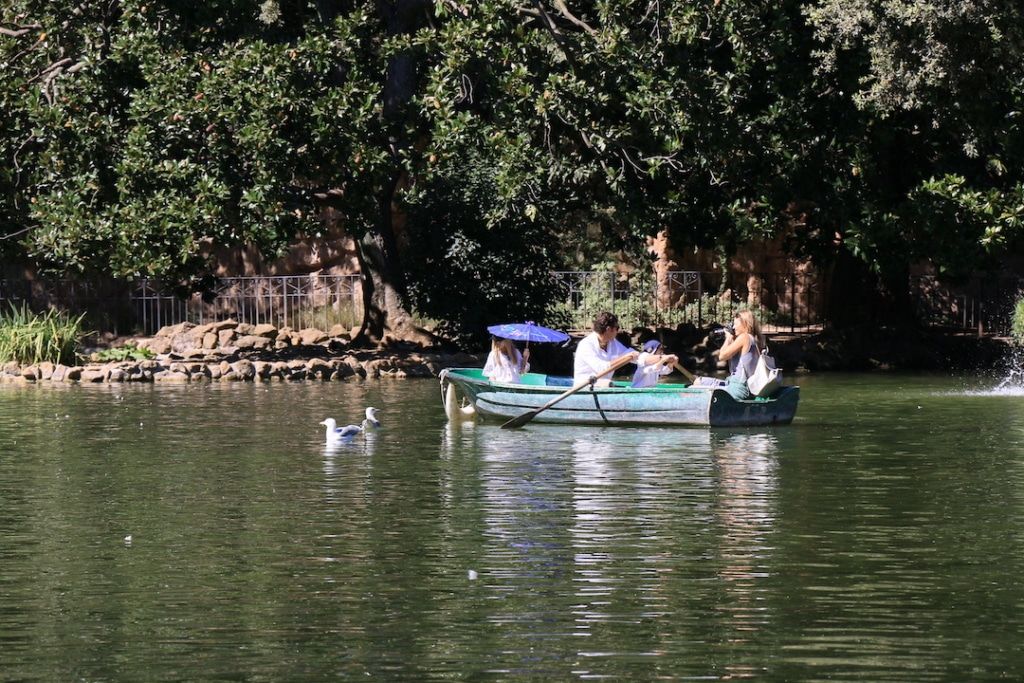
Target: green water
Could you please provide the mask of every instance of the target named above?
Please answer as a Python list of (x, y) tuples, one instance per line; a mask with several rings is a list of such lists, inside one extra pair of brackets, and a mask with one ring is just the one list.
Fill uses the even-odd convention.
[[(966, 394), (984, 380), (860, 375), (805, 377), (798, 419), (790, 428), (728, 430), (611, 429), (533, 425), (514, 433), (486, 423), (453, 427), (444, 418), (436, 381), (422, 380), (345, 384), (40, 387), (0, 386), (0, 680), (458, 680), (695, 679), (969, 681), (1024, 678), (1024, 395)], [(366, 404), (379, 407), (384, 430), (331, 451), (324, 449), (320, 419), (356, 420)]]

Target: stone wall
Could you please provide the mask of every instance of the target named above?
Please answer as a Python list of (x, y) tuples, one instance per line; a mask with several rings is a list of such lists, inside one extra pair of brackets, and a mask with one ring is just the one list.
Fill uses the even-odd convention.
[(204, 325), (185, 323), (163, 328), (154, 337), (137, 340), (137, 347), (153, 351), (153, 359), (100, 362), (95, 355), (92, 362), (82, 366), (42, 363), (24, 366), (10, 362), (0, 370), (0, 383), (22, 383), (55, 382), (59, 383), (240, 381), (261, 382), (313, 380), (318, 381), (347, 381), (371, 378), (435, 377), (446, 367), (482, 366), (482, 356), (464, 353), (428, 353), (348, 350), (348, 331), (334, 330), (327, 332), (313, 328), (298, 330), (262, 325), (253, 326), (233, 321), (223, 321)]

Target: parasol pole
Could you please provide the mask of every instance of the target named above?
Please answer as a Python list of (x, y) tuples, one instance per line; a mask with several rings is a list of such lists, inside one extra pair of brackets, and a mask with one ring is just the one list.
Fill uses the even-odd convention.
[[(531, 335), (530, 328), (534, 325), (533, 321), (526, 321), (527, 327), (526, 343), (525, 352), (528, 356)], [(524, 357), (522, 369), (524, 369), (528, 360)]]

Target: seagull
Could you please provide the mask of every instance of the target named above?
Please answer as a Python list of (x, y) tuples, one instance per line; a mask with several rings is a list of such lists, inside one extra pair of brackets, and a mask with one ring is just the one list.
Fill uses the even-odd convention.
[(326, 439), (328, 443), (335, 443), (352, 439), (358, 434), (369, 428), (380, 428), (380, 423), (376, 416), (377, 409), (373, 407), (368, 407), (365, 412), (365, 418), (361, 425), (350, 424), (342, 427), (337, 427), (337, 421), (333, 418), (327, 418), (318, 424), (326, 426)]

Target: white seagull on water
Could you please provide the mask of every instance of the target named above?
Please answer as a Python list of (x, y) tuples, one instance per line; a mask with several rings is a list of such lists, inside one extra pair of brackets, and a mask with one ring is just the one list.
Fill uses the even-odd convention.
[(350, 424), (342, 427), (338, 427), (335, 418), (327, 418), (318, 424), (326, 426), (326, 439), (328, 443), (333, 443), (350, 440), (351, 439), (368, 428), (380, 428), (380, 423), (376, 416), (377, 409), (373, 407), (367, 407), (365, 413), (365, 418), (361, 425)]

